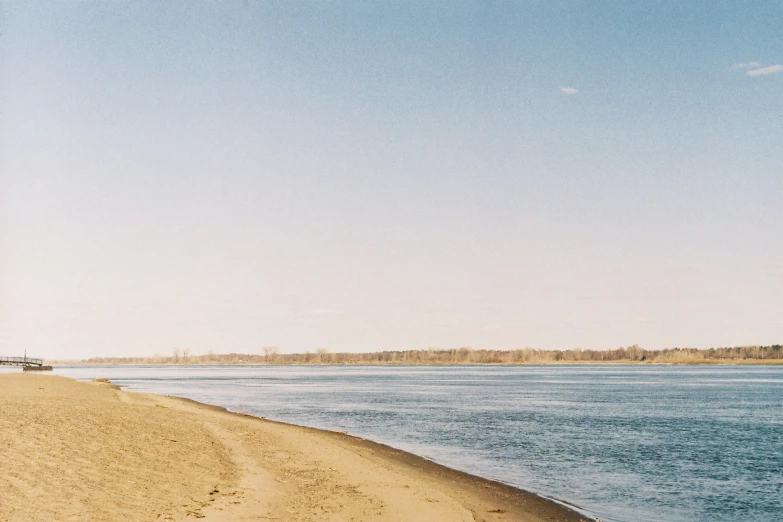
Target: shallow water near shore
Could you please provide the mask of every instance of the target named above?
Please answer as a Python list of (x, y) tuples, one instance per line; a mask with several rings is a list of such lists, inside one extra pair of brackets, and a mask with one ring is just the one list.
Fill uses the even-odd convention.
[(421, 455), (451, 467), (504, 482), (573, 504), (606, 521), (783, 520), (783, 366), (698, 366), (256, 366), (117, 366), (56, 368), (54, 373), (80, 379), (107, 378), (131, 390), (179, 396), (281, 421), (347, 432)]

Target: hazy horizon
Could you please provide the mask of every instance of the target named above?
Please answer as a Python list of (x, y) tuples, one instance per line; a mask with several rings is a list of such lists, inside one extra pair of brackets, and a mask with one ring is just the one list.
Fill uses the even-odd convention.
[(0, 3), (0, 353), (53, 359), (168, 354), (173, 350), (258, 353), (269, 344), (288, 354), (325, 348), (332, 352), (452, 348), (610, 349), (635, 344), (650, 349), (780, 343), (783, 338), (783, 31), (783, 2), (656, 2), (394, 3), (242, 2), (216, 3)]

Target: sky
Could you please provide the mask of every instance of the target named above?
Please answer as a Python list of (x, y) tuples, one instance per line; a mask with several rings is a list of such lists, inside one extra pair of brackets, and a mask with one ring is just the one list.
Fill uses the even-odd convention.
[(0, 354), (58, 358), (168, 354), (174, 350), (255, 353), (274, 345), (282, 352), (395, 350), (470, 346), (476, 348), (609, 349), (636, 344), (649, 349), (781, 343), (783, 335), (783, 1), (520, 2), (4, 2), (0, 3)]

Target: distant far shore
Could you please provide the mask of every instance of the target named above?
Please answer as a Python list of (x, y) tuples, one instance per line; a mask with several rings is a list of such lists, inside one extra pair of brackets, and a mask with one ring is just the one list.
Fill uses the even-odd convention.
[(571, 361), (516, 363), (451, 363), (429, 362), (414, 363), (400, 362), (344, 362), (340, 363), (326, 362), (258, 362), (254, 361), (224, 362), (206, 362), (202, 361), (176, 362), (98, 362), (76, 361), (48, 361), (48, 363), (62, 367), (71, 366), (136, 366), (140, 365), (183, 366), (323, 366), (465, 366), (548, 366), (552, 365), (563, 366), (598, 366), (602, 365), (623, 366), (638, 366), (642, 365), (655, 366), (696, 366), (700, 365), (715, 366), (745, 366), (783, 365), (783, 360), (777, 359), (769, 359), (765, 360), (739, 360), (717, 361), (712, 360), (683, 362), (609, 361)]
[(260, 364), (283, 365), (458, 365), (485, 364), (489, 365), (584, 364), (656, 364), (661, 365), (692, 364), (774, 365), (783, 363), (783, 350), (780, 344), (765, 346), (744, 346), (703, 349), (689, 348), (675, 348), (660, 350), (647, 350), (634, 345), (613, 350), (540, 350), (529, 348), (514, 350), (490, 350), (465, 347), (454, 349), (437, 349), (356, 353), (331, 353), (323, 348), (311, 353), (282, 354), (274, 347), (265, 347), (262, 354), (246, 354), (238, 353), (218, 354), (211, 352), (200, 355), (191, 354), (187, 349), (175, 349), (170, 356), (159, 355), (148, 357), (99, 357), (80, 360), (48, 360), (46, 364), (69, 365), (136, 365), (143, 364), (166, 365), (245, 365)]

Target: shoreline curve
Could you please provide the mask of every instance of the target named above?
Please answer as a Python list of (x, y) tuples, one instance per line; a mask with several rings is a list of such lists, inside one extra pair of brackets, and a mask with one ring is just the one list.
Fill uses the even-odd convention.
[[(513, 486), (460, 471), (385, 444), (343, 433), (276, 421), (185, 398), (127, 391), (112, 383), (92, 383), (59, 376), (3, 373), (0, 377), (0, 444), (10, 449), (0, 457), (4, 472), (0, 484), (14, 501), (0, 505), (0, 520), (98, 519), (171, 520), (207, 520), (374, 521), (419, 520), (423, 522), (447, 520), (472, 522), (547, 521), (577, 522), (595, 519), (578, 508)], [(20, 453), (32, 456), (29, 463), (11, 457)]]
[[(485, 483), (490, 487), (496, 487), (513, 493), (536, 497), (544, 501), (549, 502), (574, 513), (583, 521), (593, 521), (597, 519), (584, 509), (565, 500), (549, 497), (502, 481), (481, 476), (447, 466), (427, 457), (403, 450), (387, 444), (347, 433), (343, 431), (312, 427), (269, 418), (263, 416), (234, 411), (222, 406), (206, 403), (183, 397), (171, 395), (158, 395), (170, 399), (189, 403), (195, 406), (219, 411), (223, 413), (299, 429), (310, 430), (329, 436), (348, 439), (349, 443), (381, 449), (396, 458), (415, 460), (425, 464), (462, 477), (466, 480)], [(114, 385), (121, 389), (121, 385)], [(140, 393), (128, 390), (132, 393)]]

